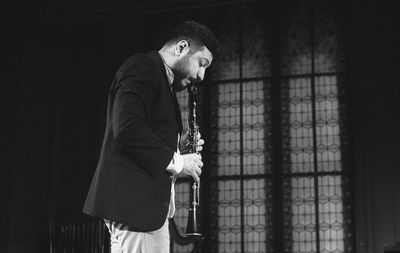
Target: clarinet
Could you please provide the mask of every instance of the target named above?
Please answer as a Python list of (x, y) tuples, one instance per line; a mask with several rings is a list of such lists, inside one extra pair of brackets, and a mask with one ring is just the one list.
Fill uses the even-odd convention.
[[(196, 107), (197, 87), (193, 84), (188, 85), (188, 109), (189, 107), (188, 119), (189, 131), (188, 135), (189, 141), (189, 153), (198, 153), (198, 145), (199, 127), (197, 123), (196, 116)], [(199, 197), (200, 189), (200, 183), (195, 182), (191, 177), (190, 182), (191, 188), (189, 194), (189, 206), (188, 221), (186, 231), (186, 235), (191, 236), (201, 236), (198, 225), (198, 210), (200, 206), (200, 195)]]

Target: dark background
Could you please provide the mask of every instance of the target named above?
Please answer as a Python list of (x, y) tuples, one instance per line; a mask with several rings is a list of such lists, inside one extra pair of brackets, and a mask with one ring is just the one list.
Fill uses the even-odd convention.
[[(90, 1), (78, 11), (73, 11), (78, 1), (41, 2), (20, 0), (14, 1), (6, 11), (4, 26), (3, 46), (1, 51), (2, 67), (2, 114), (1, 135), (6, 151), (2, 160), (0, 229), (0, 252), (48, 252), (47, 229), (49, 218), (66, 221), (86, 219), (80, 212), (96, 165), (104, 130), (107, 91), (116, 69), (131, 54), (158, 48), (162, 31), (179, 21), (187, 19), (197, 20), (211, 27), (218, 22), (218, 11), (222, 11), (229, 5), (200, 4), (196, 1), (189, 1), (181, 6), (172, 4), (158, 5), (154, 9), (138, 1), (131, 12), (114, 11), (91, 13)], [(357, 246), (358, 252), (379, 252), (384, 244), (400, 241), (400, 66), (400, 15), (394, 5), (395, 1), (338, 1), (348, 22), (344, 38), (347, 46), (346, 65), (352, 153), (355, 174), (354, 189)], [(124, 1), (103, 1), (106, 11)], [(269, 1), (278, 5), (280, 1)]]

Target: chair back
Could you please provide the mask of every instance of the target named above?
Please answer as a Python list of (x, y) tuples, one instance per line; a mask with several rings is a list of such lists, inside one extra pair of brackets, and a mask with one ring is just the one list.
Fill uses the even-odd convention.
[(109, 253), (109, 233), (105, 231), (107, 228), (102, 220), (93, 220), (77, 222), (63, 223), (50, 220), (49, 223), (50, 249), (50, 253)]

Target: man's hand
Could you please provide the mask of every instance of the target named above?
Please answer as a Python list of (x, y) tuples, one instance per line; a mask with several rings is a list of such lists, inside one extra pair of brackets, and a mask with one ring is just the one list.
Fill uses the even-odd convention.
[[(180, 153), (183, 154), (188, 154), (190, 149), (189, 131), (186, 131), (182, 136), (180, 139)], [(202, 138), (201, 140), (201, 135), (199, 132), (197, 138), (198, 139), (197, 148), (197, 152), (201, 152), (203, 149), (202, 145), (203, 146), (205, 142)]]
[(201, 155), (197, 154), (184, 154), (186, 155), (182, 155), (183, 161), (183, 168), (180, 174), (185, 175), (191, 176), (196, 182), (200, 182), (200, 180), (199, 176), (201, 175), (203, 163), (201, 160), (202, 159)]

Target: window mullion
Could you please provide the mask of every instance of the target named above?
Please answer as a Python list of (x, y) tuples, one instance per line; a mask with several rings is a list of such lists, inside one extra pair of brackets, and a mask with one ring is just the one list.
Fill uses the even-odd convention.
[[(239, 17), (238, 41), (239, 39), (239, 92), (240, 96), (239, 101), (240, 105), (239, 106), (239, 113), (240, 121), (239, 119), (240, 127), (240, 219), (241, 223), (240, 227), (241, 235), (240, 234), (241, 242), (241, 253), (245, 253), (245, 224), (244, 209), (245, 211), (244, 204), (245, 206), (244, 199), (244, 181), (243, 177), (244, 173), (244, 139), (243, 141), (244, 136), (243, 131), (244, 131), (243, 118), (243, 30), (242, 32), (243, 26), (243, 18), (241, 14)], [(243, 6), (241, 6), (241, 10), (240, 13), (243, 13)]]
[(317, 137), (316, 105), (315, 78), (314, 74), (315, 74), (314, 43), (314, 9), (312, 4), (309, 11), (310, 19), (310, 40), (311, 62), (311, 98), (312, 120), (312, 129), (313, 151), (313, 155), (314, 177), (314, 186), (315, 224), (315, 229), (316, 253), (320, 253), (320, 232), (319, 209), (319, 186), (318, 163), (318, 156)]
[(282, 120), (281, 109), (282, 105), (281, 96), (281, 78), (280, 67), (281, 63), (280, 58), (281, 49), (280, 45), (281, 31), (281, 9), (278, 3), (270, 14), (271, 22), (277, 24), (272, 27), (271, 42), (271, 99), (272, 115), (271, 119), (272, 127), (272, 186), (272, 196), (273, 201), (272, 212), (273, 233), (274, 237), (273, 242), (273, 252), (284, 252), (283, 208), (283, 192), (282, 188), (283, 182), (282, 155), (283, 148), (282, 145), (282, 128), (281, 124)]

